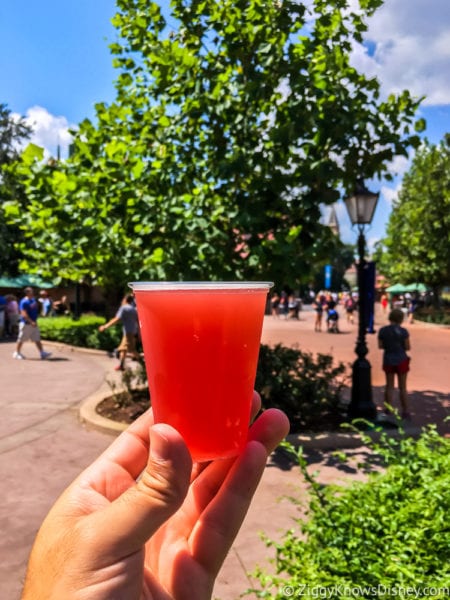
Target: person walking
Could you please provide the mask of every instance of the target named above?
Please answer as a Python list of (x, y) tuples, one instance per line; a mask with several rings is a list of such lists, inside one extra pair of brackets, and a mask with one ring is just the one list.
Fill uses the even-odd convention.
[(51, 298), (46, 290), (41, 290), (39, 294), (39, 300), (38, 300), (40, 307), (40, 317), (48, 317), (52, 315), (53, 303)]
[(278, 311), (280, 316), (282, 315), (286, 319), (288, 318), (288, 314), (289, 310), (288, 305), (288, 294), (285, 289), (281, 292)]
[(409, 324), (413, 324), (414, 322), (414, 315), (418, 307), (419, 303), (419, 297), (417, 292), (413, 292), (413, 293), (409, 300), (407, 307), (408, 316), (408, 320)]
[(270, 300), (270, 304), (271, 314), (273, 317), (278, 318), (279, 316), (279, 311), (280, 297), (276, 291), (274, 291), (271, 296)]
[(120, 322), (122, 323), (123, 333), (122, 339), (118, 348), (119, 358), (119, 363), (114, 370), (124, 370), (126, 357), (129, 354), (133, 356), (135, 360), (139, 360), (140, 358), (136, 345), (139, 328), (138, 314), (134, 302), (134, 298), (133, 294), (128, 294), (124, 298), (120, 307), (115, 316), (105, 324), (99, 327), (99, 331), (102, 332), (106, 329)]
[(315, 317), (314, 330), (320, 332), (322, 328), (322, 322), (324, 306), (322, 297), (320, 293), (318, 293), (313, 303), (313, 307), (315, 312)]
[(9, 294), (5, 297), (7, 302), (5, 311), (6, 317), (6, 333), (8, 337), (17, 337), (19, 328), (19, 305), (16, 298), (13, 294)]
[(404, 419), (410, 419), (407, 396), (407, 374), (409, 370), (410, 360), (406, 352), (410, 350), (410, 341), (409, 332), (405, 328), (401, 326), (404, 318), (404, 312), (400, 309), (396, 308), (391, 311), (389, 315), (389, 320), (390, 324), (381, 328), (378, 334), (378, 347), (384, 351), (383, 356), (383, 368), (386, 378), (386, 384), (384, 398), (385, 412), (388, 413), (392, 412), (395, 375), (397, 375), (401, 408), (401, 417)]
[(351, 324), (355, 323), (354, 322), (354, 313), (357, 307), (356, 302), (352, 294), (350, 293), (346, 298), (344, 302), (344, 305), (347, 317), (347, 322)]
[(4, 297), (1, 293), (0, 296), (0, 339), (5, 334), (7, 329), (6, 308), (7, 302), (6, 297)]
[(19, 333), (18, 333), (16, 350), (13, 354), (13, 358), (20, 360), (26, 359), (21, 352), (22, 346), (25, 341), (33, 341), (36, 345), (39, 351), (41, 359), (46, 359), (50, 357), (52, 353), (44, 351), (40, 337), (40, 331), (37, 323), (39, 312), (39, 302), (35, 299), (33, 290), (30, 286), (24, 289), (25, 295), (21, 300), (19, 304)]

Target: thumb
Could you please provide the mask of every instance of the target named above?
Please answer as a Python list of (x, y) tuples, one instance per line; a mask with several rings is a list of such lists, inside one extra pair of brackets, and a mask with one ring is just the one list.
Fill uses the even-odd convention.
[(150, 427), (150, 437), (149, 460), (138, 482), (119, 497), (104, 510), (94, 514), (104, 522), (95, 524), (97, 546), (102, 537), (102, 551), (108, 554), (112, 553), (117, 556), (124, 556), (139, 550), (166, 520), (181, 506), (188, 491), (192, 466), (192, 461), (188, 450), (180, 434), (169, 425), (159, 424)]

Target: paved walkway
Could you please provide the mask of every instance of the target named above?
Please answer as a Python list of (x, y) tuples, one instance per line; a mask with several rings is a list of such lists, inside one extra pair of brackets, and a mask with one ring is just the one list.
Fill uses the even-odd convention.
[[(114, 361), (103, 354), (78, 351), (62, 346), (46, 344), (53, 354), (49, 361), (39, 361), (33, 344), (24, 345), (27, 361), (16, 361), (11, 358), (14, 343), (4, 342), (0, 344), (0, 403), (3, 418), (0, 424), (0, 470), (2, 497), (0, 508), (0, 599), (15, 600), (19, 598), (28, 553), (38, 527), (52, 503), (69, 482), (111, 442), (112, 435), (89, 427), (78, 420), (79, 404), (101, 388), (106, 394), (109, 387), (104, 381), (118, 376), (113, 371)], [(244, 525), (217, 580), (214, 596), (223, 600), (236, 600), (251, 584), (246, 575), (257, 563), (264, 564), (268, 552), (257, 533), (263, 531), (273, 538), (277, 538), (292, 525), (292, 518), (299, 516), (298, 510), (285, 497), (292, 494), (301, 499), (306, 497), (306, 489), (296, 468), (276, 455), (269, 462), (261, 484)], [(440, 424), (442, 431), (450, 432), (450, 425), (442, 426), (443, 418), (450, 413), (450, 329), (416, 324), (409, 326), (412, 338), (412, 369), (409, 380), (414, 425), (431, 422)], [(352, 361), (357, 326), (341, 323), (342, 334), (314, 333), (312, 324), (313, 314), (304, 310), (298, 323), (266, 317), (262, 342), (273, 343), (298, 344), (303, 351), (332, 353), (337, 360)], [(320, 466), (320, 478), (325, 482), (348, 476), (326, 452), (316, 452), (309, 455), (312, 470)], [(376, 348), (376, 336), (368, 336), (373, 374), (374, 395), (377, 400), (381, 397), (382, 377), (380, 366), (380, 353)], [(350, 453), (359, 456), (365, 452), (363, 448)], [(383, 316), (378, 316), (379, 324), (384, 324)], [(359, 477), (356, 470), (349, 475)]]
[(2, 415), (0, 426), (0, 475), (2, 500), (0, 504), (0, 599), (14, 600), (19, 598), (28, 552), (41, 521), (56, 498), (72, 479), (102, 451), (111, 441), (111, 435), (87, 430), (78, 422), (78, 405), (90, 394), (101, 386), (106, 372), (112, 367), (110, 359), (90, 354), (45, 346), (54, 353), (50, 361), (40, 361), (34, 345), (27, 343), (24, 347), (25, 361), (12, 360), (13, 343), (1, 343), (0, 348), (0, 404)]

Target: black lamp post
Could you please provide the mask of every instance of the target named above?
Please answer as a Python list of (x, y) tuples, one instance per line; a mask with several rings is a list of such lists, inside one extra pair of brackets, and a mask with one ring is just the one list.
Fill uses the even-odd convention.
[(348, 410), (348, 416), (350, 420), (360, 418), (372, 421), (376, 419), (377, 411), (372, 398), (371, 373), (371, 366), (366, 357), (368, 353), (366, 338), (367, 321), (366, 323), (367, 289), (364, 273), (366, 264), (365, 257), (365, 250), (366, 242), (363, 228), (371, 223), (380, 193), (372, 193), (365, 187), (363, 179), (357, 181), (353, 195), (345, 199), (346, 206), (352, 225), (357, 225), (359, 233), (358, 238), (358, 251), (359, 259), (357, 269), (359, 319), (358, 328), (358, 336), (355, 349), (357, 358), (353, 364), (351, 401)]

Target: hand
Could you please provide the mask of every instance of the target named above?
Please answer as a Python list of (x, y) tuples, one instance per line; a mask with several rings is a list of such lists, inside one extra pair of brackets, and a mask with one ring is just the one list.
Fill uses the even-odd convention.
[[(288, 433), (289, 425), (287, 418), (280, 410), (268, 409), (254, 422), (249, 431), (249, 440), (242, 454), (237, 458), (192, 464), (186, 445), (176, 430), (165, 424), (154, 425), (152, 411), (148, 411), (118, 437), (108, 449), (69, 486), (51, 509), (38, 534), (30, 557), (22, 600), (71, 600), (88, 598), (94, 600), (205, 600), (211, 598), (215, 578), (241, 525), (265, 467), (268, 455)], [(253, 416), (259, 411), (260, 397), (254, 393)]]

